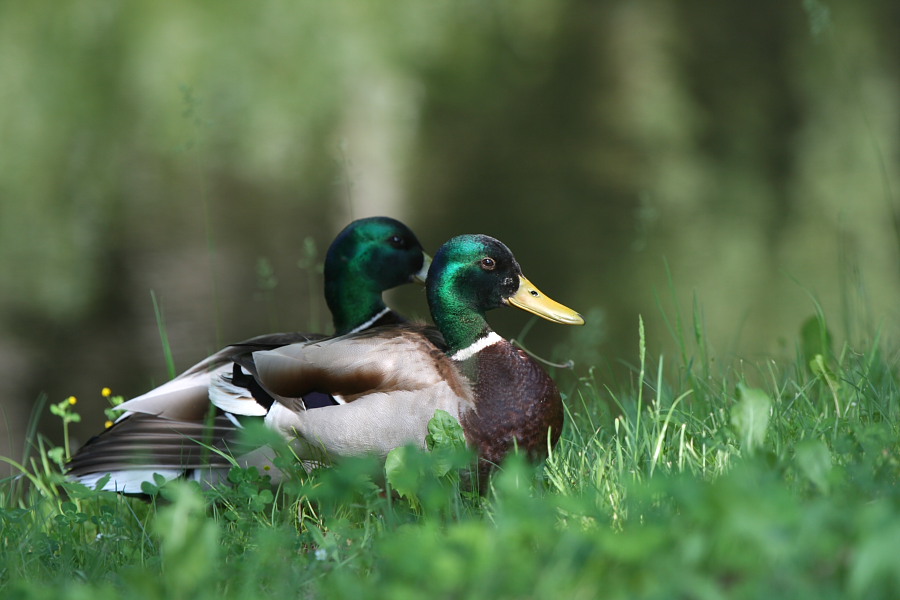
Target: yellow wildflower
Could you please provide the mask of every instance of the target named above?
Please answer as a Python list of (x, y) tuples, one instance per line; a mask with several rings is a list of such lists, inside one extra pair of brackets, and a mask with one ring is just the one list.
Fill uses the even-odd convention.
[(101, 391), (101, 395), (106, 398), (110, 397), (112, 393), (112, 390), (108, 387), (103, 387)]
[(73, 395), (74, 396), (69, 396), (67, 400), (70, 405), (75, 405), (77, 402), (77, 398)]

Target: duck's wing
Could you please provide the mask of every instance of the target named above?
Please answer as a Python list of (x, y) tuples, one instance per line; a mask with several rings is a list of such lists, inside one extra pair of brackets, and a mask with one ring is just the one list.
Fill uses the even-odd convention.
[[(444, 381), (461, 396), (467, 395), (468, 384), (435, 341), (431, 328), (421, 325), (407, 325), (371, 329), (364, 332), (307, 343), (286, 345), (272, 350), (253, 352), (253, 359), (256, 378), (264, 388), (282, 399), (298, 398), (315, 391), (340, 396), (346, 403), (374, 392), (415, 391)], [(302, 410), (303, 406), (291, 406), (287, 399), (287, 408)]]
[[(325, 336), (297, 332), (261, 335), (226, 347), (193, 366), (179, 376), (148, 392), (125, 402), (117, 407), (121, 410), (152, 415), (173, 420), (185, 420), (189, 421), (203, 419), (209, 410), (210, 394), (210, 386), (212, 382), (234, 371), (234, 365), (239, 365), (247, 362), (253, 352), (272, 349), (280, 346), (320, 339)], [(252, 391), (238, 386), (231, 393), (252, 399)], [(256, 410), (255, 412), (237, 413), (260, 416), (265, 415), (266, 410)]]
[[(293, 442), (299, 458), (311, 460), (369, 453), (385, 455), (393, 448), (409, 443), (423, 445), (428, 423), (438, 408), (458, 417), (473, 407), (469, 384), (446, 355), (429, 336), (431, 332), (416, 326), (404, 326), (298, 345), (293, 345), (253, 354), (257, 380), (278, 399), (266, 416), (266, 424)], [(313, 391), (327, 393), (341, 399), (339, 404), (307, 410), (300, 397)]]
[[(225, 456), (241, 456), (252, 449), (239, 443), (240, 422), (231, 414), (210, 404), (211, 384), (224, 374), (231, 373), (239, 363), (247, 361), (252, 352), (323, 337), (302, 333), (280, 333), (258, 336), (227, 347), (198, 363), (174, 379), (116, 407), (125, 411), (112, 426), (92, 438), (80, 448), (67, 465), (67, 474), (71, 478), (92, 487), (109, 473), (110, 477), (103, 489), (135, 494), (140, 494), (143, 481), (154, 483), (154, 473), (168, 479), (184, 477), (215, 483), (226, 475), (232, 464)], [(240, 393), (252, 398), (252, 390), (241, 388)], [(257, 464), (253, 460), (237, 462), (243, 465)], [(253, 414), (264, 416), (267, 410), (258, 410)]]
[[(102, 489), (140, 495), (143, 481), (154, 483), (154, 474), (162, 475), (166, 480), (182, 477), (199, 479), (202, 473), (227, 472), (232, 464), (225, 456), (241, 453), (236, 433), (238, 428), (224, 415), (218, 415), (209, 422), (173, 420), (134, 412), (86, 443), (75, 455), (67, 465), (69, 477), (93, 488), (106, 474), (110, 476)], [(223, 475), (216, 475), (215, 480), (221, 479)]]

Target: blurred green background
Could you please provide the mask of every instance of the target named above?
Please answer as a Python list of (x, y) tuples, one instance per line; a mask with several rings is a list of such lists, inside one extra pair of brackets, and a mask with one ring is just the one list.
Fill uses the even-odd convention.
[[(407, 222), (432, 252), (451, 235), (475, 231), (500, 237), (512, 248), (528, 276), (549, 295), (587, 314), (590, 323), (580, 330), (536, 322), (526, 338), (530, 348), (549, 358), (576, 358), (578, 369), (636, 361), (638, 313), (645, 319), (651, 353), (674, 352), (660, 306), (672, 317), (677, 302), (687, 317), (698, 299), (709, 346), (718, 357), (757, 359), (792, 355), (798, 328), (820, 301), (840, 340), (882, 330), (895, 336), (900, 277), (897, 191), (900, 186), (900, 5), (895, 0), (708, 2), (546, 0), (174, 2), (80, 0), (76, 2), (0, 2), (0, 342), (2, 415), (0, 454), (19, 457), (27, 415), (42, 391), (54, 402), (74, 393), (86, 418), (74, 432), (81, 441), (102, 427), (100, 387), (131, 397), (168, 378), (150, 292), (160, 301), (177, 368), (182, 370), (227, 342), (274, 330), (329, 329), (316, 264), (335, 233), (353, 218), (386, 213)], [(393, 292), (393, 303), (412, 316), (428, 316), (421, 288)], [(529, 317), (499, 310), (490, 318), (503, 335), (518, 336)]]

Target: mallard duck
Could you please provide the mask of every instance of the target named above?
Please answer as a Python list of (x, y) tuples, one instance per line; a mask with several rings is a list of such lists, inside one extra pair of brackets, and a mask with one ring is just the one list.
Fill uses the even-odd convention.
[[(523, 274), (511, 251), (500, 241), (485, 235), (466, 235), (453, 238), (440, 248), (431, 264), (426, 285), (428, 304), (437, 329), (415, 324), (378, 327), (337, 337), (253, 352), (250, 367), (257, 381), (275, 400), (266, 411), (265, 423), (291, 442), (299, 459), (319, 462), (338, 457), (373, 453), (384, 456), (392, 449), (405, 444), (424, 446), (427, 424), (439, 408), (459, 419), (468, 443), (480, 454), (480, 474), (485, 475), (515, 446), (533, 457), (543, 456), (559, 437), (563, 424), (563, 407), (556, 384), (536, 361), (492, 330), (484, 317), (487, 310), (511, 305), (557, 323), (576, 325), (585, 323), (576, 312), (546, 297)], [(262, 407), (246, 395), (228, 404), (235, 413), (257, 414)], [(333, 404), (309, 408), (302, 397), (312, 391), (328, 394)], [(228, 386), (227, 375), (213, 384)]]
[[(265, 392), (239, 366), (252, 352), (325, 337), (321, 334), (279, 333), (259, 336), (228, 346), (195, 365), (174, 379), (119, 406), (125, 413), (108, 429), (90, 440), (77, 452), (68, 465), (68, 476), (92, 487), (107, 474), (112, 474), (103, 489), (140, 494), (142, 481), (153, 481), (152, 473), (158, 473), (169, 479), (184, 476), (214, 478), (226, 472), (231, 465), (225, 458), (197, 443), (201, 442), (220, 450), (236, 451), (236, 432), (242, 425), (229, 411), (228, 398), (252, 393), (240, 385), (250, 387), (261, 403), (268, 402)], [(405, 319), (387, 307), (382, 298), (382, 292), (411, 281), (424, 283), (430, 260), (412, 231), (397, 220), (385, 217), (374, 217), (354, 221), (339, 233), (329, 248), (324, 262), (325, 296), (337, 334), (352, 335), (368, 328), (403, 323)], [(331, 399), (311, 393), (304, 401), (311, 407)], [(221, 379), (228, 374), (230, 385), (211, 387), (210, 383)], [(215, 410), (210, 403), (210, 393), (218, 396), (220, 410)], [(249, 415), (264, 416), (267, 410), (258, 410)]]

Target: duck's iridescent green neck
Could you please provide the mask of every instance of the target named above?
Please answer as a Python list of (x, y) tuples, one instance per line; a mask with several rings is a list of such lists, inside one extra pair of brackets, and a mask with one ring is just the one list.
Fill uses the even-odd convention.
[(325, 301), (328, 305), (334, 325), (334, 331), (336, 335), (342, 335), (355, 329), (385, 311), (387, 307), (381, 297), (381, 291), (377, 287), (367, 286), (364, 282), (365, 278), (359, 279), (344, 276), (336, 279), (326, 279), (325, 288)]
[(493, 332), (482, 314), (468, 310), (458, 310), (459, 306), (444, 306), (436, 310), (432, 307), (432, 315), (436, 325), (441, 332), (448, 346), (447, 354), (452, 355), (475, 344)]
[(326, 275), (325, 294), (326, 302), (332, 314), (335, 331), (337, 335), (345, 334), (357, 328), (386, 310), (386, 306), (382, 298), (382, 292), (374, 282), (364, 274), (356, 272), (346, 264), (347, 269), (343, 269), (334, 274)]
[[(427, 290), (428, 301), (433, 320), (443, 336), (448, 346), (447, 354), (452, 355), (459, 351), (470, 347), (481, 339), (489, 335), (492, 331), (485, 318), (484, 310), (480, 308), (470, 289), (465, 283), (467, 266), (448, 262), (437, 266), (441, 273), (432, 284), (430, 274)], [(436, 268), (432, 263), (432, 269)]]

